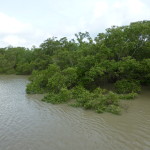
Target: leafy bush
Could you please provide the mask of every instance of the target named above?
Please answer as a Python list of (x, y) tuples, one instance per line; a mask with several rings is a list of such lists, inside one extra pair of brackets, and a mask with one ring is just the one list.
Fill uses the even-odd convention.
[(68, 68), (63, 70), (62, 73), (65, 77), (65, 82), (66, 86), (70, 88), (71, 87), (77, 83), (77, 77), (78, 79), (77, 71), (76, 67), (68, 67)]
[(61, 88), (65, 87), (65, 78), (61, 73), (57, 72), (54, 74), (54, 75), (48, 78), (48, 82), (47, 87), (49, 90), (50, 91), (56, 93), (60, 93), (58, 92), (62, 89)]
[(89, 109), (94, 110), (99, 113), (101, 113), (105, 111), (113, 113), (118, 114), (120, 113), (119, 104), (119, 102), (118, 95), (110, 91), (108, 92), (107, 90), (99, 88), (96, 89), (92, 92), (90, 92), (82, 87), (83, 86), (79, 86), (75, 88), (72, 93), (73, 93), (73, 97), (76, 101), (76, 103), (72, 105), (76, 107), (82, 107), (86, 109)]
[(63, 88), (62, 88), (58, 94), (54, 93), (55, 92), (51, 92), (41, 100), (49, 103), (56, 104), (63, 103), (68, 101), (71, 100), (72, 96), (71, 91), (67, 90), (69, 89)]
[(130, 99), (135, 99), (133, 98), (137, 97), (138, 94), (136, 93), (130, 93), (126, 94), (121, 94), (119, 95), (119, 99), (125, 99), (129, 100)]
[(32, 73), (33, 68), (32, 64), (26, 63), (22, 63), (21, 65), (21, 63), (17, 65), (16, 70), (16, 74), (20, 75), (18, 74), (23, 75), (28, 75)]
[(139, 93), (141, 90), (140, 83), (139, 82), (134, 80), (130, 80), (122, 79), (123, 80), (118, 80), (115, 84), (115, 86), (117, 93), (121, 94), (134, 93)]
[(29, 94), (29, 93), (33, 94), (38, 93), (44, 93), (45, 90), (46, 92), (46, 86), (48, 81), (46, 77), (46, 70), (42, 70), (44, 71), (35, 71), (33, 72), (33, 76), (30, 77), (31, 82), (27, 85), (26, 90), (27, 93)]
[(106, 109), (107, 112), (110, 112), (114, 114), (120, 114), (121, 110), (119, 106), (113, 105), (109, 105)]
[(46, 91), (44, 89), (39, 87), (38, 83), (34, 82), (35, 83), (29, 83), (26, 88), (26, 93), (29, 94), (42, 94)]

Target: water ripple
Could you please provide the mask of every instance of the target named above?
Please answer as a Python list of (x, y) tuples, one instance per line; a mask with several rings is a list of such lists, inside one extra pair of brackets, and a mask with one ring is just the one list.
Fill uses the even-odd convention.
[(85, 150), (95, 150), (99, 149), (114, 150), (149, 150), (150, 146), (150, 108), (149, 110), (150, 103), (149, 99), (150, 95), (149, 91), (145, 90), (140, 97), (139, 95), (138, 100), (125, 102), (128, 109), (120, 116), (113, 115), (108, 113), (98, 114), (92, 111), (86, 111), (80, 108), (75, 108), (71, 107), (66, 104), (56, 105), (48, 104), (39, 100), (44, 96), (42, 95), (25, 95), (25, 87), (28, 82), (27, 77), (23, 76), (0, 76), (0, 95), (1, 93), (0, 102), (0, 150), (51, 150), (78, 150), (76, 149)]

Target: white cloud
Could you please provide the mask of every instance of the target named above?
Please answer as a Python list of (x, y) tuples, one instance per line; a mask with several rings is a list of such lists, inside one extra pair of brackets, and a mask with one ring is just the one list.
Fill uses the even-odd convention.
[(24, 32), (30, 29), (31, 29), (31, 25), (26, 23), (20, 22), (20, 21), (13, 17), (11, 17), (5, 14), (0, 12), (0, 33), (1, 33), (5, 34), (4, 33), (8, 34), (6, 33), (12, 34), (17, 33)]
[(106, 14), (109, 8), (109, 5), (107, 1), (99, 1), (97, 2), (96, 2), (94, 10), (94, 19), (96, 19), (103, 16), (105, 14)]
[(9, 35), (7, 36), (2, 39), (3, 43), (4, 44), (16, 46), (19, 46), (20, 44), (20, 46), (25, 44), (28, 42), (26, 40), (15, 35)]
[[(14, 12), (18, 9), (12, 8), (13, 16), (10, 16), (0, 11), (0, 47), (4, 46), (4, 47), (9, 45), (16, 46), (21, 46), (30, 47), (34, 45), (38, 46), (45, 40), (50, 37), (55, 36), (59, 38), (66, 36), (69, 39), (74, 38), (75, 33), (88, 31), (93, 37), (97, 34), (106, 30), (104, 29), (111, 27), (112, 25), (116, 25), (120, 26), (129, 24), (131, 22), (143, 20), (150, 20), (150, 6), (148, 0), (84, 0), (81, 2), (77, 0), (73, 3), (68, 0), (64, 0), (66, 4), (60, 2), (60, 6), (55, 3), (54, 7), (51, 9), (43, 3), (42, 3), (44, 10), (37, 12), (36, 13), (35, 8), (29, 10), (30, 13), (25, 12), (28, 14), (27, 16), (23, 10), (20, 14)], [(22, 17), (22, 13), (24, 17), (26, 15), (26, 18), (21, 19), (29, 19), (24, 22), (17, 19)], [(38, 16), (35, 20), (35, 16)]]
[(45, 32), (35, 27), (31, 24), (22, 22), (14, 17), (9, 16), (1, 12), (0, 13), (0, 47), (5, 47), (9, 45), (16, 46), (20, 46), (31, 47), (33, 45), (39, 45), (39, 43), (43, 41), (46, 37), (47, 36), (48, 38), (48, 34)]
[(103, 30), (113, 25), (117, 25), (119, 26), (128, 24), (131, 22), (150, 19), (150, 8), (141, 0), (117, 0), (111, 1), (107, 0), (96, 1), (94, 8), (93, 6), (93, 15), (90, 21), (90, 26), (94, 28), (92, 29), (91, 27), (91, 31)]

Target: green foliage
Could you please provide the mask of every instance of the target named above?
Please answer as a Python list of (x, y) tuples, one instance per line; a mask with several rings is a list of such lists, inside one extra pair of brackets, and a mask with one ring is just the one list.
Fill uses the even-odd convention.
[(115, 86), (117, 93), (121, 93), (119, 94), (123, 93), (121, 94), (132, 93), (138, 93), (142, 90), (141, 89), (139, 82), (134, 80), (130, 80), (122, 79), (123, 80), (118, 80), (115, 84)]
[(66, 88), (61, 88), (59, 93), (55, 94), (57, 93), (51, 92), (46, 96), (42, 99), (42, 101), (50, 103), (55, 104), (63, 103), (68, 101), (71, 100), (72, 96), (71, 91), (70, 91)]
[(53, 75), (54, 76), (49, 77), (47, 85), (48, 89), (53, 92), (58, 93), (61, 89), (61, 88), (65, 87), (65, 81), (64, 83), (65, 79), (65, 78), (61, 73), (57, 72)]
[(143, 59), (143, 61), (141, 63), (140, 70), (141, 80), (140, 80), (142, 84), (146, 85), (150, 85), (150, 59)]
[[(12, 47), (0, 48), (0, 74), (14, 74), (12, 73), (30, 75), (30, 82), (27, 86), (26, 91), (28, 93), (49, 93), (44, 99), (44, 101), (55, 103), (59, 103), (67, 101), (70, 99), (76, 100), (74, 106), (79, 106), (87, 109), (91, 109), (97, 112), (103, 112), (120, 113), (119, 103), (119, 99), (134, 99), (140, 91), (142, 85), (150, 85), (150, 21), (141, 21), (135, 22), (127, 26), (113, 26), (107, 29), (105, 33), (99, 33), (95, 39), (93, 40), (88, 32), (83, 33), (81, 32), (75, 34), (76, 39), (69, 40), (65, 37), (59, 39), (55, 37), (49, 38), (42, 43), (38, 49), (34, 45), (30, 50), (23, 47)], [(115, 85), (116, 90), (119, 94), (99, 88), (106, 83), (116, 84)]]
[(20, 63), (18, 64), (17, 65), (16, 70), (16, 74), (20, 74), (27, 75), (31, 74), (33, 69), (32, 66), (32, 64), (26, 63)]
[(126, 94), (121, 94), (119, 95), (119, 99), (123, 99), (127, 100), (134, 99), (136, 97), (137, 97), (138, 94), (136, 93), (132, 93), (134, 92)]
[(29, 83), (26, 88), (27, 95), (28, 94), (41, 94), (45, 92), (46, 91), (42, 88), (40, 88), (39, 83), (33, 82), (34, 83)]
[(72, 105), (74, 106), (77, 107), (82, 107), (86, 109), (90, 109), (94, 110), (99, 113), (101, 113), (105, 111), (110, 112), (115, 114), (119, 114), (121, 110), (120, 110), (119, 106), (119, 102), (118, 95), (110, 91), (109, 93), (107, 90), (99, 88), (96, 89), (92, 92), (90, 92), (82, 87), (83, 86), (79, 86), (75, 88), (74, 87), (72, 94), (73, 92), (73, 97), (76, 101), (76, 103)]
[(138, 80), (140, 78), (139, 74), (140, 70), (140, 62), (135, 59), (134, 59), (130, 56), (126, 57), (124, 57), (117, 63), (118, 67), (118, 75), (119, 77), (125, 79), (123, 78), (128, 79), (134, 79)]
[[(42, 93), (45, 91), (45, 92), (49, 90), (50, 87), (51, 91), (55, 91), (55, 92), (61, 89), (59, 88), (62, 88), (63, 80), (63, 79), (59, 72), (60, 72), (60, 68), (56, 65), (54, 64), (50, 64), (52, 65), (49, 65), (48, 69), (39, 71), (34, 71), (31, 77), (30, 76), (31, 84), (30, 82), (27, 86), (27, 90), (26, 88), (27, 93), (39, 93), (39, 90), (41, 94)], [(56, 85), (59, 84), (59, 86)]]
[(38, 93), (44, 93), (45, 90), (46, 92), (46, 86), (48, 82), (47, 77), (46, 79), (47, 71), (48, 70), (44, 70), (39, 72), (35, 71), (32, 73), (34, 73), (34, 77), (30, 77), (30, 80), (33, 82), (31, 82), (27, 85), (26, 92), (29, 93), (33, 94)]
[(64, 81), (65, 79), (65, 85), (69, 88), (73, 87), (76, 83), (77, 82), (78, 74), (77, 76), (77, 71), (76, 67), (68, 67), (68, 68), (63, 70), (62, 73), (65, 77)]

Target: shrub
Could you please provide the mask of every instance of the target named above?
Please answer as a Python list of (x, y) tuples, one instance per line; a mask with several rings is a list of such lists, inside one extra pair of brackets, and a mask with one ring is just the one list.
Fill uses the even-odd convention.
[(118, 80), (115, 84), (115, 86), (117, 93), (121, 94), (134, 93), (138, 93), (142, 90), (141, 89), (139, 82), (134, 80), (128, 80), (124, 79), (122, 80)]
[(121, 110), (119, 106), (113, 105), (109, 105), (106, 109), (107, 112), (110, 112), (114, 114), (120, 114)]
[(29, 94), (42, 94), (46, 91), (42, 88), (40, 88), (39, 84), (35, 82), (31, 82), (33, 83), (29, 83), (26, 88), (26, 93)]
[(135, 99), (133, 98), (137, 97), (138, 94), (136, 93), (130, 93), (126, 94), (121, 94), (119, 95), (119, 99), (129, 99), (127, 100), (131, 99)]
[(94, 92), (89, 92), (89, 91), (80, 86), (77, 86), (73, 91), (74, 98), (76, 101), (76, 103), (72, 105), (76, 107), (82, 107), (86, 109), (89, 109), (94, 110), (99, 113), (101, 113), (105, 111), (117, 114), (121, 113), (120, 112), (119, 103), (119, 99), (118, 94), (116, 94), (110, 91), (109, 92), (104, 89), (98, 88), (93, 91)]
[(77, 83), (77, 76), (78, 78), (77, 73), (77, 69), (74, 67), (68, 67), (68, 68), (63, 70), (62, 73), (65, 77), (65, 83), (67, 87), (71, 87), (75, 84)]
[(57, 72), (54, 74), (54, 75), (48, 78), (48, 82), (47, 87), (51, 92), (58, 93), (60, 92), (61, 88), (65, 87), (65, 78), (61, 73)]
[(72, 97), (72, 95), (71, 91), (67, 90), (69, 89), (63, 88), (62, 88), (59, 93), (55, 94), (57, 93), (51, 92), (41, 100), (47, 102), (49, 103), (56, 104), (57, 104), (69, 101)]

